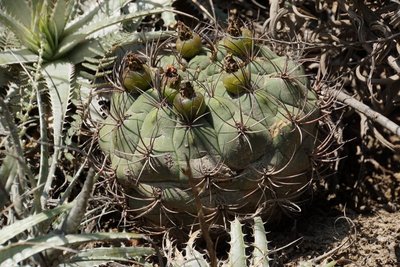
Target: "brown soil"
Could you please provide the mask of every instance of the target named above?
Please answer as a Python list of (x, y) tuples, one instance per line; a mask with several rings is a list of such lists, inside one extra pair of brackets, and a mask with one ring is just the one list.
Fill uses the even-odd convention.
[(270, 239), (276, 249), (294, 241), (294, 244), (274, 254), (275, 266), (298, 266), (300, 262), (312, 260), (317, 264), (334, 260), (337, 262), (337, 266), (366, 266), (370, 267), (381, 266), (400, 266), (400, 212), (389, 212), (383, 209), (379, 209), (372, 214), (362, 214), (352, 211), (346, 210), (347, 212), (333, 214), (323, 211), (314, 211), (297, 221), (296, 227), (292, 228), (287, 231), (278, 231), (270, 234)]
[[(338, 266), (400, 266), (400, 178), (398, 154), (385, 148), (375, 140), (369, 143), (368, 153), (364, 154), (364, 161), (360, 162), (356, 155), (350, 156), (342, 162), (341, 170), (333, 177), (327, 177), (322, 184), (328, 184), (334, 180), (337, 189), (334, 194), (330, 193), (318, 193), (307, 211), (284, 229), (271, 232), (269, 237), (275, 249), (281, 248), (290, 243), (295, 242), (274, 254), (275, 266), (298, 266), (300, 262), (313, 260), (316, 264), (336, 260)], [(357, 148), (359, 144), (356, 140), (350, 143), (353, 147)], [(391, 139), (395, 145), (397, 138), (392, 137)]]

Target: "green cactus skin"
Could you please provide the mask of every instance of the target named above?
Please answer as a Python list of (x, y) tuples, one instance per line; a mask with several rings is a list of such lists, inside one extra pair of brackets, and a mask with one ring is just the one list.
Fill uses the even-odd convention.
[[(100, 148), (109, 156), (118, 181), (128, 196), (129, 207), (137, 217), (145, 218), (154, 227), (182, 226), (187, 227), (197, 224), (197, 210), (195, 198), (201, 201), (205, 217), (210, 224), (220, 225), (236, 216), (253, 215), (257, 213), (268, 219), (278, 217), (280, 207), (298, 207), (294, 204), (308, 188), (312, 179), (312, 166), (311, 157), (316, 148), (318, 119), (320, 114), (315, 93), (311, 91), (302, 67), (292, 59), (278, 56), (266, 46), (251, 40), (253, 55), (247, 58), (242, 53), (236, 54), (216, 39), (215, 48), (204, 47), (190, 55), (179, 55), (183, 50), (177, 46), (177, 51), (161, 51), (146, 62), (157, 62), (151, 67), (163, 70), (151, 72), (151, 80), (155, 81), (150, 88), (134, 94), (127, 91), (113, 93), (110, 113), (99, 132)], [(228, 57), (237, 62), (237, 67), (229, 69), (223, 61)], [(186, 176), (189, 163), (193, 177)], [(229, 83), (235, 85), (236, 89), (229, 88)], [(242, 82), (239, 86), (234, 79)]]
[(229, 92), (236, 95), (240, 94), (246, 91), (246, 81), (248, 78), (248, 73), (243, 70), (236, 71), (238, 72), (227, 74), (222, 79), (225, 89)]

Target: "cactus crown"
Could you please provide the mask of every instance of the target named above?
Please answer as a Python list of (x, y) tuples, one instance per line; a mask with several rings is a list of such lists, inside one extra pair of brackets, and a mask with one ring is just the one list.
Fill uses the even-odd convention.
[[(115, 84), (125, 90), (113, 90), (110, 112), (99, 132), (100, 147), (109, 157), (117, 178), (128, 197), (129, 204), (136, 216), (144, 218), (157, 227), (172, 225), (187, 227), (197, 223), (197, 213), (201, 210), (209, 224), (221, 225), (235, 216), (260, 215), (273, 219), (280, 208), (298, 210), (296, 202), (309, 186), (311, 179), (311, 156), (315, 148), (319, 111), (315, 94), (309, 88), (309, 84), (302, 67), (292, 59), (278, 56), (265, 45), (255, 40), (250, 30), (239, 24), (238, 20), (230, 19), (227, 35), (203, 42), (199, 33), (194, 32), (182, 23), (178, 23), (176, 41), (169, 39), (146, 60), (131, 50), (119, 61), (115, 62)], [(183, 170), (191, 167), (193, 177), (189, 177)]]
[(138, 57), (138, 55), (131, 53), (128, 53), (124, 62), (126, 64), (126, 68), (127, 68), (132, 71), (143, 71), (144, 69), (143, 65), (145, 62), (144, 60)]
[(190, 40), (193, 36), (192, 32), (183, 22), (179, 21), (177, 24), (177, 29), (178, 39), (185, 41)]
[(240, 66), (239, 65), (235, 60), (232, 55), (233, 54), (227, 54), (224, 58), (224, 66), (223, 64), (224, 70), (228, 73), (233, 73), (239, 70)]

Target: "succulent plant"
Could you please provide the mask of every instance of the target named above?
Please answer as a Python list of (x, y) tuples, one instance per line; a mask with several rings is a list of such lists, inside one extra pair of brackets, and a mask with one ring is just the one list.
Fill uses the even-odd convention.
[[(163, 250), (167, 262), (167, 266), (176, 267), (207, 267), (211, 266), (228, 267), (241, 267), (245, 266), (254, 267), (262, 267), (277, 266), (276, 262), (273, 262), (273, 258), (268, 257), (273, 253), (268, 248), (270, 243), (267, 239), (267, 233), (265, 229), (263, 220), (257, 215), (250, 224), (252, 224), (252, 231), (253, 240), (249, 242), (247, 235), (243, 229), (243, 225), (237, 217), (229, 223), (229, 249), (226, 259), (215, 259), (215, 264), (213, 265), (205, 253), (196, 246), (196, 240), (200, 239), (200, 230), (191, 233), (188, 240), (184, 246), (180, 251), (172, 239), (167, 233), (164, 239), (162, 252)], [(332, 267), (336, 266), (336, 261), (328, 259), (325, 255), (313, 259), (299, 262), (296, 266), (301, 267)]]
[[(90, 149), (86, 153), (76, 150), (85, 138), (82, 133), (84, 116), (87, 110), (85, 103), (89, 103), (91, 87), (86, 75), (96, 76), (88, 66), (93, 57), (100, 61), (103, 55), (121, 38), (134, 44), (144, 36), (136, 31), (144, 17), (157, 13), (163, 17), (166, 26), (173, 20), (166, 13), (171, 11), (172, 1), (155, 1), (139, 0), (134, 3), (130, 1), (88, 0), (16, 0), (12, 1), (1, 1), (0, 8), (0, 192), (0, 207), (2, 216), (0, 230), (0, 266), (18, 266), (93, 265), (115, 261), (131, 261), (139, 257), (142, 263), (145, 255), (154, 254), (154, 249), (136, 246), (111, 248), (85, 249), (84, 245), (94, 241), (103, 243), (126, 239), (148, 239), (143, 235), (128, 233), (96, 233), (97, 229), (85, 230), (85, 223), (100, 218), (94, 218), (90, 199), (98, 176), (89, 159)], [(146, 34), (147, 40), (169, 34), (165, 30)], [(130, 32), (120, 31), (123, 23), (137, 23), (130, 27)], [(128, 8), (140, 7), (141, 11), (129, 12)], [(77, 183), (79, 177), (85, 177), (85, 184)], [(98, 71), (98, 61), (93, 61)], [(67, 248), (61, 253), (59, 247)]]
[[(138, 55), (136, 51), (130, 51), (121, 59), (115, 62), (114, 80), (117, 90), (113, 90), (109, 115), (104, 121), (98, 135), (100, 147), (111, 158), (111, 166), (128, 199), (131, 210), (138, 217), (144, 218), (155, 227), (181, 226), (188, 227), (198, 223), (197, 216), (200, 208), (195, 203), (200, 203), (204, 217), (209, 225), (220, 225), (237, 216), (256, 215), (275, 219), (282, 209), (298, 210), (297, 202), (308, 188), (312, 179), (312, 157), (317, 141), (317, 127), (320, 114), (315, 93), (310, 89), (309, 82), (301, 65), (293, 59), (275, 54), (264, 43), (256, 41), (249, 29), (230, 25), (237, 30), (237, 34), (217, 34), (214, 38), (209, 35), (200, 42), (201, 35), (180, 24), (176, 39), (166, 43), (146, 58), (142, 63), (148, 69), (151, 80), (148, 87), (134, 92), (120, 85), (125, 83), (126, 77), (120, 75), (121, 69), (128, 59)], [(184, 172), (187, 167), (191, 168), (192, 176)]]
[[(228, 258), (226, 260), (216, 259), (216, 266), (225, 267), (229, 266), (234, 267), (250, 266), (253, 267), (269, 267), (270, 260), (269, 255), (270, 252), (268, 248), (267, 234), (264, 228), (264, 224), (261, 218), (257, 216), (254, 218), (252, 230), (253, 230), (254, 241), (249, 244), (245, 241), (245, 235), (242, 228), (242, 223), (236, 218), (229, 223), (230, 227), (229, 231), (230, 247), (228, 254)], [(200, 231), (196, 231), (190, 235), (190, 237), (182, 252), (173, 243), (168, 235), (164, 239), (163, 250), (166, 256), (168, 266), (177, 267), (177, 266), (192, 267), (202, 266), (206, 267), (213, 266), (207, 258), (206, 255), (198, 250), (195, 245), (197, 239), (199, 239)], [(253, 250), (251, 254), (248, 253), (249, 246)]]

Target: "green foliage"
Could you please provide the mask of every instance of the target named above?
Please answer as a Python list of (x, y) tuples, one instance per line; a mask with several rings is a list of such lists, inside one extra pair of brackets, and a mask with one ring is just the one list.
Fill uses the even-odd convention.
[[(113, 34), (124, 27), (120, 23), (136, 21), (137, 25), (129, 30), (136, 31), (139, 23), (145, 16), (169, 10), (170, 1), (165, 1), (161, 4), (137, 1), (132, 6), (142, 4), (141, 11), (120, 13), (125, 3), (120, 1), (32, 0), (11, 1), (1, 1), (0, 10), (0, 160), (0, 207), (2, 214), (0, 236), (0, 266), (27, 264), (33, 266), (52, 266), (58, 264), (68, 266), (100, 264), (115, 260), (131, 262), (143, 262), (143, 255), (154, 254), (154, 249), (134, 246), (125, 249), (117, 245), (131, 239), (147, 239), (142, 235), (131, 233), (80, 233), (82, 221), (88, 220), (87, 208), (98, 174), (94, 166), (93, 148), (88, 137), (81, 133), (93, 130), (84, 128), (86, 109), (91, 98), (91, 82), (82, 75), (82, 62), (88, 59), (99, 60), (115, 42), (114, 36), (120, 38), (128, 33)], [(86, 247), (93, 241), (103, 244), (109, 242), (118, 246), (90, 251)], [(126, 41), (139, 42), (140, 35), (134, 31)]]
[[(143, 11), (125, 14), (119, 14), (119, 10), (124, 6), (118, 1), (86, 1), (91, 4), (87, 6), (80, 5), (78, 1), (59, 0), (55, 1), (44, 0), (34, 1), (17, 0), (15, 1), (3, 1), (0, 10), (0, 22), (18, 38), (25, 49), (15, 50), (7, 50), (0, 53), (0, 65), (11, 64), (17, 64), (21, 62), (36, 62), (40, 49), (42, 58), (47, 61), (53, 61), (61, 58), (65, 58), (76, 64), (83, 61), (85, 57), (94, 55), (92, 51), (101, 49), (102, 43), (101, 37), (109, 32), (101, 30), (111, 27), (122, 22), (136, 20), (145, 16), (160, 13), (167, 10), (166, 8), (154, 8)], [(80, 14), (82, 7), (84, 12)], [(93, 37), (96, 32), (97, 36)]]
[[(254, 242), (247, 244), (241, 222), (236, 218), (230, 222), (230, 229), (229, 233), (230, 239), (230, 243), (229, 256), (227, 260), (217, 260), (217, 266), (226, 267), (241, 267), (245, 266), (254, 267), (269, 267), (269, 254), (268, 243), (266, 239), (266, 233), (262, 219), (255, 216), (253, 226)], [(167, 237), (164, 241), (164, 245), (163, 249), (168, 262), (171, 266), (198, 267), (196, 266), (206, 267), (211, 266), (209, 261), (204, 253), (202, 253), (196, 248), (195, 243), (199, 236), (199, 231), (195, 231), (191, 236), (185, 247), (181, 251), (174, 246), (172, 241)], [(246, 249), (248, 251), (249, 246), (253, 252), (251, 253), (246, 253)]]
[[(0, 263), (6, 266), (13, 266), (26, 259), (46, 250), (57, 248), (68, 245), (69, 246), (81, 243), (87, 243), (91, 241), (108, 241), (130, 239), (137, 239), (144, 238), (144, 236), (139, 234), (125, 233), (96, 233), (94, 234), (85, 234), (57, 235), (51, 234), (22, 241), (18, 243), (0, 249)], [(101, 260), (105, 263), (116, 259), (124, 261), (128, 261), (139, 256), (154, 254), (154, 250), (150, 248), (134, 248), (126, 249), (116, 248), (114, 252), (112, 247), (107, 249), (95, 250), (90, 252), (86, 250), (76, 254), (75, 256), (70, 259), (67, 257), (61, 258), (61, 263), (64, 261), (71, 263), (84, 261)], [(120, 250), (127, 254), (121, 254)], [(55, 262), (51, 263), (54, 265)]]
[[(228, 252), (228, 258), (225, 260), (221, 259), (217, 259), (216, 266), (223, 267), (241, 267), (245, 266), (254, 267), (269, 267), (273, 261), (269, 256), (273, 253), (269, 250), (267, 236), (262, 218), (256, 215), (251, 223), (252, 227), (252, 241), (245, 241), (250, 239), (246, 237), (243, 225), (237, 217), (230, 222), (229, 233), (229, 243), (230, 247)], [(172, 240), (168, 235), (164, 238), (163, 249), (167, 261), (167, 265), (173, 267), (207, 267), (212, 266), (210, 261), (206, 254), (196, 247), (196, 242), (200, 237), (200, 229), (191, 234), (189, 239), (183, 249), (178, 249)], [(300, 262), (298, 267), (335, 267), (336, 261), (326, 261), (320, 264), (314, 264), (312, 259), (304, 262)]]
[[(124, 86), (124, 71), (130, 58), (140, 56), (128, 49), (124, 58), (115, 60), (110, 112), (99, 132), (100, 147), (109, 155), (118, 180), (129, 196), (129, 203), (136, 216), (145, 218), (156, 227), (175, 225), (186, 227), (196, 223), (198, 210), (194, 199), (199, 198), (207, 223), (220, 225), (235, 215), (258, 214), (274, 218), (280, 208), (298, 212), (297, 200), (307, 189), (312, 178), (312, 156), (318, 141), (316, 136), (319, 113), (316, 96), (309, 88), (309, 83), (300, 64), (293, 59), (276, 55), (265, 45), (252, 38), (247, 29), (245, 38), (225, 34), (222, 38), (217, 36), (200, 47), (198, 41), (190, 42), (198, 36), (182, 25), (175, 39), (171, 38), (171, 46), (176, 39), (176, 50), (169, 50), (158, 47), (146, 56), (140, 55), (143, 59), (142, 64), (152, 71), (151, 80), (147, 86), (139, 86), (134, 91)], [(187, 167), (186, 157), (193, 172), (193, 178), (188, 177), (183, 170)], [(228, 52), (233, 48), (225, 46), (226, 41), (241, 48), (234, 54)], [(182, 40), (186, 42), (189, 54), (180, 54)], [(167, 47), (168, 41), (162, 47)]]

